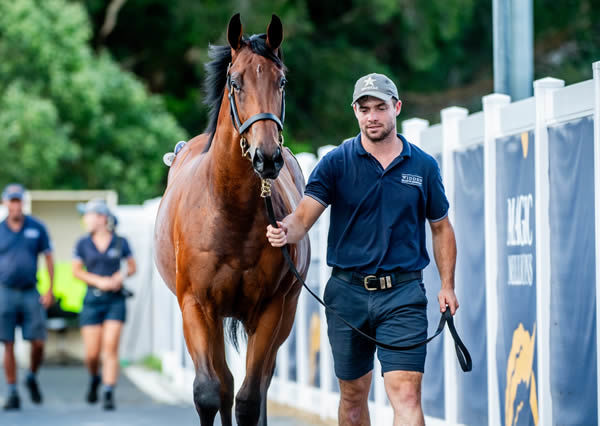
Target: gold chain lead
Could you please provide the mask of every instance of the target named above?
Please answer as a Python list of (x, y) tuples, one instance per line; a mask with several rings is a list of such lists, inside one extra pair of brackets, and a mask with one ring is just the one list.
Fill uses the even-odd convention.
[(262, 198), (270, 197), (271, 195), (271, 181), (267, 179), (261, 179), (261, 194), (260, 194)]

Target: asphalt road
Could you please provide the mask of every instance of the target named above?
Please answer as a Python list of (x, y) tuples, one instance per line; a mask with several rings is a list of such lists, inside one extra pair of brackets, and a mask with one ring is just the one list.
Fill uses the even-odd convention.
[[(23, 371), (19, 376), (19, 394), (21, 398), (21, 410), (14, 412), (0, 411), (0, 426), (99, 426), (106, 425), (115, 426), (173, 426), (200, 425), (193, 405), (172, 405), (154, 401), (125, 377), (121, 376), (115, 393), (117, 408), (114, 412), (104, 412), (99, 404), (91, 405), (84, 401), (88, 379), (87, 374), (82, 367), (48, 367), (42, 368), (38, 375), (43, 397), (43, 404), (35, 405), (31, 403), (27, 389), (22, 384), (24, 376)], [(290, 417), (277, 416), (269, 418), (269, 424), (275, 426), (307, 426), (311, 424)], [(6, 392), (6, 385), (3, 377), (0, 384), (0, 401), (3, 405)], [(216, 425), (220, 425), (217, 415)]]

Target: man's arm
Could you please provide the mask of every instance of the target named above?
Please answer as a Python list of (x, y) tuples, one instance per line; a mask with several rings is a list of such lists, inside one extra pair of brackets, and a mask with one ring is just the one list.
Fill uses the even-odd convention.
[(51, 306), (54, 300), (53, 292), (54, 278), (54, 267), (53, 256), (51, 251), (47, 251), (44, 255), (47, 269), (49, 275), (49, 279), (50, 285), (48, 290), (45, 294), (41, 296), (41, 302), (47, 310)]
[(270, 225), (267, 228), (267, 237), (270, 243), (275, 247), (280, 247), (289, 244), (295, 244), (303, 238), (326, 208), (325, 206), (309, 196), (304, 196), (295, 211), (285, 217), (282, 221), (278, 223), (279, 228), (275, 228)]
[(441, 281), (441, 289), (438, 295), (438, 299), (440, 306), (440, 311), (445, 312), (447, 304), (450, 308), (451, 314), (454, 315), (459, 306), (454, 290), (455, 286), (455, 268), (457, 251), (455, 237), (453, 229), (448, 217), (436, 222), (430, 222), (432, 232), (432, 236), (434, 255)]

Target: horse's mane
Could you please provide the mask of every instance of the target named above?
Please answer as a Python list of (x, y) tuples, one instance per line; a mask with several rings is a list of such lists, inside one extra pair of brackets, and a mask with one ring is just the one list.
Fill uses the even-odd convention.
[[(205, 152), (209, 149), (217, 126), (218, 117), (227, 80), (227, 76), (228, 66), (232, 59), (230, 46), (209, 45), (209, 57), (211, 61), (205, 64), (205, 69), (206, 75), (204, 85), (206, 95), (204, 102), (209, 108), (209, 121), (205, 132), (210, 134), (208, 142), (205, 148)], [(281, 48), (278, 48), (276, 54), (266, 45), (266, 34), (260, 34), (242, 38), (242, 46), (248, 46), (255, 53), (273, 61), (279, 67), (285, 69), (282, 59)]]

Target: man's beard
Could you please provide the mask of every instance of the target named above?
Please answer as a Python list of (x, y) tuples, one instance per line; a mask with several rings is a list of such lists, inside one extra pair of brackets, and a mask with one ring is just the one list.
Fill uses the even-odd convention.
[(393, 125), (388, 126), (390, 127), (383, 127), (382, 132), (380, 135), (376, 136), (373, 137), (369, 136), (368, 130), (365, 126), (364, 132), (363, 132), (366, 136), (372, 143), (376, 143), (380, 142), (384, 140), (389, 136), (393, 129)]

